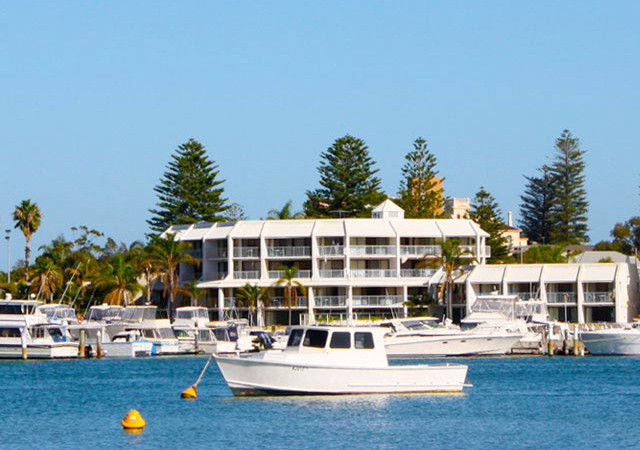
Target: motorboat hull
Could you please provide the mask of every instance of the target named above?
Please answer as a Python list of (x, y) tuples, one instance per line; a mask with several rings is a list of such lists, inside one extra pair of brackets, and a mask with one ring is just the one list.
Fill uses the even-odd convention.
[(249, 357), (229, 357), (215, 356), (216, 361), (229, 387), (235, 396), (284, 395), (325, 395), (403, 393), (461, 393), (466, 379), (467, 366), (449, 364), (435, 365), (393, 366), (375, 368), (367, 367), (338, 367), (311, 365), (302, 363), (273, 362)]
[(517, 334), (483, 335), (471, 335), (423, 336), (398, 336), (385, 339), (385, 347), (388, 357), (396, 359), (403, 358), (437, 357), (448, 356), (504, 355), (510, 351), (521, 339), (523, 335)]
[(595, 355), (617, 355), (640, 356), (640, 330), (601, 330), (603, 331), (581, 332), (580, 337), (590, 354)]
[[(27, 359), (53, 359), (78, 358), (78, 344), (71, 342), (59, 342), (61, 343), (43, 344), (27, 344)], [(23, 359), (22, 346), (18, 344), (3, 344), (0, 344), (0, 358), (5, 359)]]
[(147, 357), (152, 355), (153, 343), (146, 341), (139, 341), (137, 342), (111, 342), (103, 343), (102, 346), (103, 357), (125, 358), (140, 357)]

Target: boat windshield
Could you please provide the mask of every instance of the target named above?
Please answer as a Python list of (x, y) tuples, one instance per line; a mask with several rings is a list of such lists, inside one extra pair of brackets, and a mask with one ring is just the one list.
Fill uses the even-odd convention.
[(4, 304), (0, 305), (0, 314), (5, 315), (17, 315), (30, 314), (34, 314), (36, 306), (35, 304), (22, 304), (18, 303), (16, 304)]
[(122, 321), (132, 321), (137, 322), (145, 320), (154, 320), (156, 316), (156, 307), (129, 307), (124, 309), (122, 316)]
[(325, 347), (328, 335), (328, 331), (324, 330), (308, 329), (303, 342), (303, 346), (308, 347), (321, 348)]
[(172, 329), (170, 328), (160, 328), (157, 330), (160, 337), (163, 338), (175, 338), (175, 335)]
[(115, 321), (120, 319), (122, 312), (124, 308), (115, 306), (117, 307), (101, 308), (90, 308), (89, 313), (87, 320), (90, 321)]
[(303, 331), (302, 329), (295, 329), (293, 330), (292, 330), (288, 340), (287, 345), (289, 347), (298, 347), (302, 341)]
[(204, 342), (209, 342), (213, 341), (211, 333), (211, 330), (207, 329), (203, 330), (198, 330), (198, 337), (199, 341)]
[(176, 329), (175, 328), (174, 333), (177, 338), (187, 338), (191, 337), (187, 331), (188, 330), (180, 329)]
[(228, 341), (230, 340), (226, 329), (224, 328), (218, 328), (214, 330), (214, 333), (216, 340), (223, 341)]

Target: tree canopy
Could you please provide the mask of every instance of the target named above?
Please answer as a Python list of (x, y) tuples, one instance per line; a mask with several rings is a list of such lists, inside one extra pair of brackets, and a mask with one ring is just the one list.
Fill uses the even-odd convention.
[(402, 168), (402, 178), (398, 195), (398, 203), (405, 211), (405, 216), (409, 218), (434, 218), (443, 210), (443, 197), (436, 175), (436, 157), (428, 149), (426, 140), (420, 137), (413, 142), (413, 150), (407, 153), (405, 157), (406, 162)]
[(520, 197), (522, 201), (520, 208), (520, 213), (521, 217), (520, 224), (523, 232), (531, 241), (544, 244), (551, 242), (551, 211), (553, 195), (551, 178), (548, 172), (548, 167), (544, 166), (539, 169), (540, 175), (536, 177), (529, 177), (525, 176), (527, 183), (524, 194)]
[(507, 240), (502, 233), (506, 230), (506, 226), (501, 218), (502, 213), (494, 197), (481, 186), (474, 198), (471, 205), (470, 218), (477, 223), (485, 231), (490, 234), (485, 243), (491, 247), (491, 257), (488, 262), (504, 262), (509, 256), (509, 250)]

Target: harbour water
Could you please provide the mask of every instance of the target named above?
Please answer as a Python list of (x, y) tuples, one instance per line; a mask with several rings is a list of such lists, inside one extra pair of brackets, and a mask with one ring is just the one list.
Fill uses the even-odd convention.
[[(179, 393), (196, 379), (206, 360), (203, 356), (128, 360), (0, 361), (0, 416), (4, 425), (0, 438), (0, 448), (135, 448), (146, 449), (198, 448), (252, 449), (267, 448), (302, 449), (379, 448), (383, 449), (454, 448), (466, 449), (511, 448), (639, 448), (638, 419), (640, 415), (640, 358), (590, 357), (516, 357), (446, 360), (469, 364), (468, 382), (475, 384), (460, 395), (405, 395), (316, 397), (233, 398), (213, 363), (198, 388), (199, 398), (194, 401), (179, 399)], [(130, 408), (137, 408), (148, 422), (142, 434), (128, 434), (122, 430), (119, 422)]]

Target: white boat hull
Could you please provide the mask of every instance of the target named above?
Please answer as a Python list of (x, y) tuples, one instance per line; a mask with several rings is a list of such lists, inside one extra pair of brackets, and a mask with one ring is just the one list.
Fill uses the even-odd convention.
[(633, 355), (640, 356), (640, 332), (636, 330), (606, 330), (602, 331), (586, 332), (581, 333), (580, 337), (590, 354), (595, 355)]
[(216, 361), (225, 379), (234, 395), (325, 395), (391, 393), (455, 393), (463, 390), (468, 366), (460, 365), (431, 365), (397, 366), (374, 368), (342, 367), (331, 367), (266, 361), (254, 358), (230, 357), (215, 356)]
[[(61, 343), (43, 344), (28, 344), (27, 349), (27, 359), (47, 359), (78, 358), (78, 344), (71, 342), (59, 342)], [(4, 344), (0, 344), (0, 358), (7, 359), (21, 359), (23, 358), (21, 345)]]
[(151, 342), (108, 342), (102, 344), (103, 357), (125, 358), (138, 357), (146, 357), (151, 356), (153, 345)]
[(385, 339), (385, 349), (389, 358), (410, 358), (452, 356), (497, 355), (503, 355), (509, 352), (521, 339), (523, 335), (515, 334), (502, 334), (500, 335), (458, 335), (436, 336), (398, 336)]

